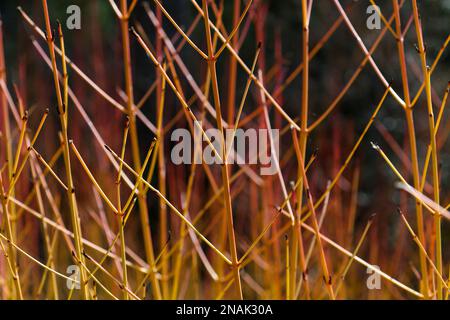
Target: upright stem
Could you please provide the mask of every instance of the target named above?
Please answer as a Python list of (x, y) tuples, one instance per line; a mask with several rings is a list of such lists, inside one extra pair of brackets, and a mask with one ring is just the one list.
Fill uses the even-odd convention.
[[(232, 126), (234, 119), (236, 92), (237, 67), (237, 59), (232, 55), (230, 56), (229, 67), (228, 94), (228, 109), (227, 107), (228, 115), (227, 122)], [(240, 0), (234, 0), (233, 23), (233, 25), (237, 25), (240, 14)], [(237, 30), (232, 40), (232, 45), (234, 49), (238, 52), (238, 48), (237, 47), (239, 38)]]
[[(4, 151), (5, 159), (8, 163), (8, 168), (9, 178), (12, 174), (12, 149), (11, 138), (10, 123), (8, 109), (8, 103), (6, 93), (1, 90), (1, 102), (3, 122), (3, 132), (5, 143), (5, 149)], [(0, 23), (0, 78), (6, 85), (6, 69), (4, 51), (3, 26), (2, 20)]]
[[(118, 221), (119, 227), (119, 234), (121, 241), (121, 256), (123, 280), (122, 284), (125, 289), (128, 285), (128, 275), (126, 261), (126, 257), (125, 234), (124, 230), (125, 224), (125, 214), (123, 211), (121, 201), (121, 175), (123, 167), (123, 163), (120, 161), (119, 168), (116, 182), (117, 198)], [(129, 120), (127, 119), (124, 132), (121, 154), (121, 159), (124, 159), (125, 152), (129, 129)], [(123, 290), (123, 296), (125, 300), (128, 300), (129, 298), (127, 290)]]
[(47, 4), (47, 0), (42, 0), (46, 27), (46, 33), (51, 61), (58, 106), (58, 111), (61, 127), (61, 135), (63, 147), (63, 154), (67, 183), (67, 194), (71, 216), (73, 230), (74, 234), (76, 254), (75, 260), (80, 269), (80, 279), (82, 295), (84, 299), (89, 299), (89, 291), (84, 263), (85, 261), (83, 253), (84, 249), (83, 248), (81, 227), (72, 175), (67, 129), (66, 112), (68, 112), (67, 107), (64, 103), (59, 83), (58, 72), (55, 55), (54, 40), (55, 35), (52, 32)]
[[(120, 19), (122, 39), (123, 55), (124, 63), (125, 83), (127, 98), (127, 111), (129, 118), (129, 129), (131, 144), (133, 161), (133, 165), (136, 172), (140, 172), (141, 166), (138, 138), (134, 108), (133, 83), (131, 65), (130, 40), (129, 37), (129, 20), (127, 0), (121, 0), (120, 3), (122, 15)], [(143, 191), (144, 189), (142, 184), (139, 184), (139, 189), (138, 200), (141, 223), (143, 233), (145, 250), (148, 263), (152, 269), (154, 265), (154, 252), (147, 207), (146, 198)], [(152, 272), (151, 277), (153, 294), (156, 299), (162, 299), (159, 283), (154, 272)]]
[[(307, 0), (302, 0), (301, 6), (302, 22), (302, 58), (303, 62), (302, 83), (301, 112), (300, 135), (300, 153), (303, 160), (305, 158), (306, 150), (306, 144), (308, 136), (308, 116), (309, 84), (309, 21)], [(303, 244), (300, 220), (301, 220), (301, 216), (303, 195), (303, 186), (304, 182), (302, 176), (301, 161), (298, 161), (298, 179), (300, 183), (298, 187), (296, 196), (297, 200), (297, 213), (294, 233), (293, 256), (293, 267), (291, 267), (291, 286), (292, 296), (295, 295), (296, 289), (296, 272), (298, 261), (298, 254), (300, 254), (300, 265), (302, 269), (302, 277), (306, 277), (306, 270)], [(299, 248), (301, 252), (297, 252)]]
[[(401, 71), (402, 81), (405, 103), (405, 114), (407, 122), (408, 133), (412, 162), (412, 170), (415, 189), (420, 186), (420, 178), (418, 160), (416, 141), (414, 125), (413, 112), (410, 100), (410, 96), (404, 46), (404, 39), (402, 33), (398, 0), (392, 0), (393, 2), (395, 22), (396, 23), (397, 45)], [(419, 252), (420, 257), (421, 279), (422, 294), (427, 297), (429, 288), (426, 256), (421, 252)], [(416, 200), (416, 213), (418, 233), (419, 239), (421, 243), (425, 243), (425, 239), (422, 204)]]
[[(162, 124), (164, 96), (164, 91), (162, 83), (165, 79), (158, 68), (156, 71), (157, 83), (156, 92), (157, 120), (157, 131), (158, 139), (156, 147), (157, 154), (154, 156), (158, 158), (158, 181), (160, 188), (161, 194), (166, 195), (166, 171), (164, 157), (164, 133), (161, 128)], [(159, 249), (163, 248), (166, 244), (168, 239), (168, 225), (167, 208), (164, 202), (160, 198), (159, 205)], [(157, 31), (156, 42), (156, 57), (159, 63), (162, 63), (163, 51), (163, 43), (161, 35)], [(167, 276), (169, 273), (169, 267), (168, 260), (165, 256), (161, 256), (161, 270), (163, 277)], [(164, 298), (169, 298), (169, 283), (166, 279), (161, 282), (162, 288), (162, 294)], [(161, 7), (159, 4), (156, 8), (156, 15), (159, 25), (163, 25)]]
[(213, 49), (213, 45), (209, 23), (209, 18), (207, 0), (202, 0), (204, 16), (207, 45), (208, 49), (208, 65), (211, 76), (214, 102), (215, 105), (217, 126), (221, 133), (221, 152), (222, 162), (221, 167), (222, 175), (222, 179), (224, 187), (224, 202), (226, 214), (228, 235), (230, 250), (233, 273), (236, 296), (240, 299), (243, 299), (237, 254), (236, 242), (234, 230), (234, 225), (232, 212), (228, 166), (226, 156), (226, 146), (222, 122), (222, 118), (218, 83), (216, 71), (216, 60)]
[[(13, 159), (12, 150), (11, 135), (10, 122), (8, 108), (8, 103), (6, 93), (1, 90), (1, 100), (3, 123), (3, 129), (5, 148), (4, 150), (5, 160), (7, 163), (8, 173), (8, 177), (10, 181), (12, 179), (13, 169)], [(1, 20), (0, 23), (0, 78), (6, 86), (6, 68), (4, 52), (3, 24)], [(12, 220), (14, 221), (11, 221), (12, 227), (11, 227), (13, 238), (9, 238), (13, 241), (15, 240), (15, 227), (14, 227), (16, 218)], [(9, 205), (10, 214), (15, 218), (15, 205), (11, 202)], [(13, 197), (14, 195), (14, 190), (10, 190)], [(0, 258), (0, 262), (2, 262), (3, 257)]]
[[(1, 203), (6, 226), (6, 231), (8, 238), (8, 250), (4, 252), (5, 260), (9, 261), (10, 269), (12, 276), (12, 280), (14, 284), (16, 299), (23, 300), (23, 296), (20, 283), (20, 277), (18, 271), (17, 259), (16, 254), (15, 248), (12, 244), (13, 240), (13, 236), (11, 224), (11, 220), (7, 203), (7, 197), (5, 192), (3, 188), (3, 182), (0, 174), (0, 179)], [(3, 244), (2, 247), (3, 250)]]
[[(164, 151), (164, 140), (163, 117), (166, 83), (165, 78), (160, 75), (161, 85), (158, 101), (158, 107), (157, 111), (158, 115), (157, 120), (157, 128), (158, 136), (157, 147), (158, 169), (158, 177), (159, 189), (162, 195), (166, 196), (166, 171)], [(168, 230), (167, 207), (164, 201), (160, 197), (159, 201), (160, 213), (159, 211), (160, 220), (160, 249), (164, 248), (168, 240)], [(161, 261), (163, 274), (167, 276), (170, 272), (167, 258), (163, 256)], [(165, 298), (169, 298), (169, 290), (168, 281), (164, 281), (162, 284), (163, 294)]]
[[(421, 23), (416, 0), (412, 0), (414, 20), (422, 69), (425, 84), (426, 98), (428, 113), (428, 115), (432, 163), (432, 167), (433, 195), (435, 203), (439, 205), (440, 199), (438, 165), (435, 131), (435, 124), (434, 117), (431, 94), (431, 88), (430, 69), (427, 65), (426, 58), (426, 49), (424, 43)], [(442, 253), (441, 230), (441, 217), (438, 213), (434, 218), (436, 237), (436, 264), (439, 274), (442, 274)], [(442, 285), (442, 281), (437, 281), (437, 289), (438, 299), (443, 299)]]

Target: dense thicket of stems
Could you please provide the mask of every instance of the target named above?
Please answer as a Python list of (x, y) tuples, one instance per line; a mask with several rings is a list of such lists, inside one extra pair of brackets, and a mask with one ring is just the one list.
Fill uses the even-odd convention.
[[(54, 19), (59, 14), (52, 3), (42, 0), (40, 6), (15, 11), (32, 35), (28, 42), (25, 33), (10, 34), (10, 23), (0, 22), (0, 295), (1, 299), (347, 299), (449, 299), (447, 231), (450, 215), (446, 180), (450, 123), (447, 110), (449, 86), (443, 72), (450, 35), (440, 40), (429, 31), (429, 4), (406, 0), (372, 1), (381, 27), (367, 31), (365, 4), (332, 0), (332, 7), (321, 1), (302, 0), (287, 11), (296, 21), (277, 21), (277, 9), (291, 4), (251, 0), (187, 0), (178, 8), (170, 1), (111, 0), (86, 3), (94, 18), (83, 20), (82, 30), (74, 31)], [(173, 162), (174, 130), (183, 129), (203, 142), (189, 153), (190, 163)], [(257, 128), (259, 139), (267, 139), (266, 143), (251, 141), (252, 154), (238, 154), (238, 145), (228, 143)], [(113, 17), (117, 30), (105, 31), (97, 13), (105, 11)], [(270, 155), (274, 175), (262, 175), (265, 164), (257, 162)], [(375, 276), (382, 279), (380, 290), (371, 290), (367, 280)], [(204, 158), (208, 149), (216, 163), (191, 161)], [(280, 149), (277, 144), (272, 129), (278, 129)], [(295, 31), (284, 26), (295, 22)], [(295, 45), (285, 42), (298, 39)]]

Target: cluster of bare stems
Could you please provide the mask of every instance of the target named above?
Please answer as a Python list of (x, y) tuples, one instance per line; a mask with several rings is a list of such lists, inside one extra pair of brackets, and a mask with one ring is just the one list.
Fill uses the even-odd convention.
[[(339, 299), (357, 297), (447, 299), (449, 294), (449, 270), (443, 260), (443, 239), (440, 225), (450, 217), (449, 206), (442, 202), (439, 156), (449, 134), (449, 120), (444, 130), (439, 131), (449, 91), (447, 87), (443, 95), (433, 89), (433, 74), (449, 42), (448, 35), (435, 58), (427, 53), (420, 13), (416, 0), (392, 0), (392, 13), (380, 12), (383, 24), (371, 46), (367, 47), (339, 0), (329, 0), (339, 15), (318, 41), (310, 38), (310, 18), (317, 1), (300, 0), (301, 63), (286, 75), (282, 69), (281, 38), (275, 39), (279, 64), (266, 68), (264, 36), (266, 3), (257, 0), (211, 1), (185, 0), (196, 13), (191, 25), (182, 28), (171, 15), (170, 1), (108, 0), (121, 29), (123, 88), (113, 95), (78, 66), (66, 51), (62, 26), (52, 21), (46, 0), (42, 0), (43, 26), (38, 25), (24, 9), (17, 8), (32, 36), (30, 41), (54, 81), (48, 86), (54, 97), (49, 110), (39, 107), (30, 112), (20, 89), (10, 90), (7, 81), (3, 31), (0, 31), (1, 106), (0, 233), (0, 294), (5, 299), (43, 298), (52, 299), (146, 299), (220, 298), (295, 299)], [(205, 134), (206, 128), (233, 129), (250, 127), (279, 128), (285, 143), (276, 163), (277, 175), (260, 177), (254, 165), (237, 164), (173, 166), (168, 157), (168, 133), (178, 126), (187, 126), (193, 133), (199, 123), (205, 125), (200, 130), (219, 158), (228, 159), (224, 139), (217, 150)], [(377, 228), (385, 228), (388, 223), (371, 215), (367, 223), (356, 223), (360, 175), (369, 169), (356, 157), (360, 145), (369, 143), (366, 135), (375, 124), (390, 149), (385, 153), (379, 145), (372, 145), (404, 199), (398, 210), (399, 232), (402, 241), (392, 258), (381, 253), (380, 238), (369, 229), (377, 222)], [(373, 85), (385, 88), (377, 101), (366, 101), (371, 114), (362, 131), (354, 133), (354, 141), (346, 156), (334, 158), (333, 176), (319, 180), (314, 172), (320, 170), (319, 155), (308, 148), (311, 134), (317, 132), (336, 110), (364, 69), (374, 72), (377, 80)], [(310, 85), (310, 65), (340, 27), (347, 29), (363, 56), (350, 78), (320, 115), (311, 122)], [(402, 87), (396, 88), (388, 82), (373, 55), (382, 40), (390, 37), (395, 40)], [(377, 119), (387, 100), (397, 108), (403, 109), (406, 122), (405, 151)], [(135, 100), (132, 48), (145, 52), (150, 68), (134, 70), (154, 80), (139, 101)], [(417, 142), (414, 113), (418, 109), (426, 110), (429, 131), (426, 150), (420, 150)], [(86, 85), (100, 103), (87, 110), (71, 85), (69, 74)], [(246, 61), (238, 54), (253, 24), (259, 43), (255, 48), (253, 61)], [(296, 111), (289, 113), (283, 104), (283, 92), (296, 81), (300, 82)], [(102, 108), (108, 109), (103, 115), (118, 113), (106, 135), (89, 114)], [(188, 51), (201, 61), (201, 77), (182, 59), (181, 50)], [(415, 53), (420, 61), (418, 78), (411, 79), (407, 56)], [(368, 272), (382, 278), (382, 289), (371, 291), (365, 286)], [(140, 9), (154, 28), (148, 30), (129, 19)], [(417, 50), (412, 53), (404, 45), (404, 38), (415, 30)], [(227, 27), (223, 20), (224, 7), (233, 5), (233, 26)], [(409, 254), (410, 266), (399, 270), (401, 252)], [(227, 60), (226, 74), (218, 74), (217, 62)], [(70, 264), (78, 267), (77, 278), (65, 272)], [(56, 130), (47, 129), (50, 115), (57, 119)], [(247, 78), (245, 88), (237, 90), (238, 76)], [(75, 130), (84, 130), (80, 139), (70, 136)], [(193, 38), (194, 30), (202, 34), (201, 40)], [(176, 30), (170, 37), (163, 26)], [(419, 90), (412, 92), (412, 82), (418, 83)], [(30, 119), (37, 117), (38, 125), (31, 125)], [(226, 91), (220, 83), (226, 79)], [(138, 127), (147, 132), (138, 135)], [(409, 19), (402, 22), (401, 13)]]

